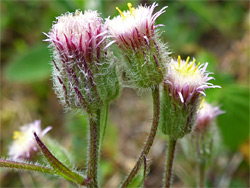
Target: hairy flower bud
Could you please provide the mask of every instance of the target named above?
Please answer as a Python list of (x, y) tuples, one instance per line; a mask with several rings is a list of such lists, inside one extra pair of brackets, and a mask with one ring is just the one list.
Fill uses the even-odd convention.
[(194, 160), (198, 159), (199, 162), (204, 162), (205, 160), (208, 164), (214, 156), (218, 154), (221, 147), (221, 142), (220, 138), (219, 131), (215, 125), (214, 124), (214, 119), (219, 115), (225, 113), (225, 112), (221, 110), (218, 106), (213, 106), (209, 104), (205, 101), (205, 97), (203, 99), (198, 110), (195, 128), (191, 135), (185, 138), (182, 142), (183, 149), (187, 156), (190, 160)]
[(221, 109), (217, 106), (215, 107), (209, 104), (203, 99), (200, 106), (201, 106), (197, 114), (197, 117), (195, 129), (196, 132), (206, 132), (209, 128), (213, 120), (219, 115), (225, 113), (224, 111), (220, 110)]
[(33, 152), (37, 151), (37, 147), (36, 142), (34, 136), (34, 132), (36, 132), (39, 137), (43, 137), (48, 131), (52, 129), (52, 127), (50, 126), (46, 128), (42, 131), (41, 128), (41, 121), (39, 120), (34, 121), (34, 122), (27, 125), (22, 126), (20, 129), (20, 131), (15, 131), (13, 134), (13, 138), (14, 140), (12, 144), (9, 149), (9, 156), (11, 156), (14, 160), (17, 159), (23, 159), (30, 158)]
[(164, 63), (168, 62), (168, 57), (169, 53), (165, 44), (163, 44), (159, 38), (159, 34), (156, 28), (164, 25), (155, 25), (155, 21), (161, 14), (165, 12), (166, 7), (164, 7), (159, 11), (153, 14), (153, 12), (157, 4), (153, 2), (153, 5), (148, 7), (144, 6), (140, 6), (137, 8), (133, 8), (131, 3), (128, 3), (129, 11), (122, 11), (117, 7), (116, 9), (119, 11), (120, 15), (112, 19), (113, 20), (107, 19), (106, 23), (110, 35), (113, 40), (109, 45), (115, 42), (119, 47), (126, 61), (126, 65), (123, 65), (127, 75), (130, 85), (141, 88), (148, 88), (153, 86), (158, 85), (162, 82), (165, 70)]
[(108, 102), (116, 97), (119, 91), (119, 85), (114, 64), (115, 59), (110, 51), (103, 49), (106, 45), (106, 36), (107, 32), (106, 27), (102, 24), (102, 20), (96, 11), (85, 11), (83, 15), (79, 10), (74, 13), (67, 13), (56, 18), (57, 20), (48, 34), (46, 34), (48, 38), (46, 41), (50, 42), (53, 49), (53, 62), (54, 66), (53, 71), (53, 82), (55, 91), (63, 106), (68, 108), (85, 109), (88, 113), (100, 107), (103, 103)]
[(195, 59), (189, 63), (189, 56), (186, 61), (181, 60), (180, 55), (177, 61), (172, 59), (167, 68), (167, 73), (164, 79), (164, 89), (162, 103), (162, 112), (161, 116), (162, 128), (162, 132), (176, 139), (181, 138), (186, 134), (190, 132), (196, 120), (197, 111), (201, 101), (201, 96), (205, 95), (204, 91), (209, 88), (220, 88), (219, 86), (215, 86), (207, 81), (215, 78), (209, 76), (210, 73), (206, 72), (206, 70), (208, 63), (195, 65)]

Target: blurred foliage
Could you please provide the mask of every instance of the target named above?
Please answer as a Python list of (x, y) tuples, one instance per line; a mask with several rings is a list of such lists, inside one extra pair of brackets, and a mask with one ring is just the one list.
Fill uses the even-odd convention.
[(48, 56), (49, 52), (48, 48), (44, 45), (38, 46), (38, 45), (33, 48), (32, 47), (25, 53), (21, 55), (16, 55), (15, 60), (11, 60), (11, 63), (7, 64), (5, 68), (5, 76), (8, 81), (23, 83), (30, 83), (40, 81), (48, 78), (51, 72), (51, 67), (48, 63), (44, 63), (50, 61), (50, 57)]
[[(40, 0), (24, 1), (17, 1), (1, 0), (1, 20), (0, 25), (1, 37), (1, 115), (2, 130), (1, 135), (1, 155), (7, 156), (7, 148), (10, 143), (12, 132), (21, 125), (32, 121), (38, 118), (42, 119), (44, 128), (48, 124), (53, 125), (53, 130), (48, 134), (53, 135), (53, 139), (58, 140), (60, 147), (54, 146), (48, 146), (66, 161), (64, 153), (71, 155), (70, 160), (75, 161), (75, 165), (81, 172), (85, 169), (88, 133), (88, 120), (86, 115), (71, 113), (64, 113), (53, 92), (50, 79), (51, 65), (51, 53), (46, 46), (46, 42), (42, 42), (46, 37), (42, 32), (48, 33), (56, 16), (79, 9), (97, 9), (103, 18), (116, 16), (118, 14), (114, 7), (118, 6), (122, 10), (127, 10), (126, 1), (108, 0), (110, 1), (92, 0), (87, 1), (77, 0), (72, 1), (68, 0), (44, 1)], [(164, 6), (168, 6), (166, 13), (160, 16), (157, 22), (166, 25), (160, 29), (163, 40), (168, 43), (170, 49), (175, 57), (180, 54), (184, 58), (189, 55), (202, 63), (209, 62), (208, 70), (215, 73), (215, 79), (214, 84), (222, 86), (222, 89), (215, 89), (207, 91), (207, 100), (211, 103), (221, 105), (221, 109), (227, 112), (218, 118), (218, 126), (225, 146), (224, 153), (218, 161), (229, 161), (233, 154), (240, 151), (244, 156), (247, 152), (240, 147), (249, 148), (249, 46), (250, 42), (249, 37), (250, 18), (249, 1), (187, 1), (183, 0), (171, 1), (158, 1), (159, 5), (158, 10)], [(139, 143), (136, 151), (129, 153), (119, 146), (123, 143), (132, 143), (125, 139), (134, 139), (131, 135), (138, 135), (137, 131), (143, 130), (142, 135), (145, 131), (145, 127), (131, 128), (132, 133), (121, 132), (119, 117), (126, 116), (131, 127), (135, 126), (130, 117), (132, 113), (118, 112), (119, 103), (111, 105), (112, 113), (107, 128), (107, 132), (103, 144), (101, 166), (102, 185), (112, 187), (121, 181), (127, 170), (131, 168), (131, 164), (123, 159), (134, 158), (139, 153), (143, 140)], [(46, 183), (46, 187), (74, 187), (73, 185), (61, 180), (45, 176), (34, 176), (28, 173), (21, 174), (1, 170), (0, 180), (3, 187), (26, 186), (36, 187), (43, 186), (46, 180), (51, 180)], [(249, 162), (242, 162), (240, 167), (233, 176), (230, 187), (240, 187), (249, 185), (247, 181), (249, 170)], [(180, 171), (186, 168), (190, 177), (194, 166), (188, 167), (184, 158), (180, 157), (177, 163), (182, 165)], [(157, 170), (148, 175), (151, 180), (151, 176), (156, 180), (151, 182), (158, 182), (160, 187), (162, 177)], [(227, 163), (213, 165), (215, 176), (222, 172)], [(143, 0), (135, 0), (130, 2), (135, 6), (142, 4), (151, 4), (155, 1)], [(217, 181), (212, 174), (209, 179), (211, 186)], [(161, 161), (152, 161), (152, 166)], [(157, 186), (153, 184), (147, 182), (147, 186)], [(66, 149), (59, 150), (62, 145)], [(159, 159), (165, 158), (163, 154)], [(149, 120), (149, 116), (143, 118)], [(129, 156), (123, 158), (125, 154)], [(129, 100), (125, 98), (120, 100)], [(164, 167), (163, 163), (160, 168)]]

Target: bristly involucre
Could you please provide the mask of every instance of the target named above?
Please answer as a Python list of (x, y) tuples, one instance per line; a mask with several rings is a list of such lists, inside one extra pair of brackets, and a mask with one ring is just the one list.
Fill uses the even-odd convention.
[(67, 13), (56, 18), (57, 20), (48, 34), (46, 34), (48, 39), (44, 40), (50, 42), (53, 52), (53, 82), (55, 91), (63, 106), (67, 109), (73, 108), (86, 110), (89, 113), (94, 110), (101, 107), (103, 103), (108, 102), (116, 97), (119, 91), (119, 85), (116, 73), (116, 69), (114, 63), (115, 59), (110, 51), (103, 49), (106, 45), (107, 35), (106, 37), (107, 32), (106, 27), (102, 24), (102, 20), (96, 11), (86, 11), (83, 13), (77, 9), (75, 13)]
[(106, 22), (108, 28), (109, 34), (113, 40), (108, 46), (115, 42), (118, 45), (126, 61), (124, 70), (125, 69), (130, 85), (141, 88), (149, 88), (158, 85), (162, 82), (165, 69), (165, 65), (169, 60), (169, 53), (166, 45), (160, 39), (157, 29), (159, 26), (163, 26), (162, 24), (156, 25), (155, 24), (156, 19), (163, 13), (167, 7), (164, 7), (159, 11), (154, 14), (153, 12), (157, 5), (158, 4), (154, 3), (149, 7), (145, 6), (138, 6), (137, 8), (133, 8), (131, 3), (128, 4), (129, 11), (122, 11), (117, 7), (115, 8), (119, 11), (120, 15), (112, 19), (107, 19)]
[(167, 68), (167, 73), (164, 79), (164, 90), (162, 100), (162, 110), (161, 115), (162, 129), (163, 133), (167, 134), (171, 136), (176, 139), (182, 137), (191, 131), (194, 124), (195, 124), (196, 120), (197, 111), (200, 105), (201, 99), (202, 96), (206, 96), (204, 91), (209, 88), (220, 88), (220, 86), (216, 86), (207, 82), (210, 80), (215, 78), (209, 76), (210, 72), (206, 72), (206, 70), (208, 63), (195, 65), (195, 59), (191, 62), (189, 62), (189, 56), (186, 61), (182, 60), (179, 55), (178, 60), (172, 59)]

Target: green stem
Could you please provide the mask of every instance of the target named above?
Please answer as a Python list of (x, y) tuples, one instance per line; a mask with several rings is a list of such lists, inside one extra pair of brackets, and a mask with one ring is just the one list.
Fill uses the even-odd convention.
[(156, 86), (153, 90), (152, 88), (153, 106), (153, 120), (150, 132), (147, 139), (146, 143), (134, 167), (121, 186), (123, 188), (127, 187), (132, 180), (136, 175), (144, 161), (144, 157), (148, 157), (147, 156), (153, 143), (157, 130), (159, 122), (160, 107), (159, 90), (159, 86)]
[(164, 187), (166, 188), (170, 188), (171, 184), (172, 171), (174, 159), (175, 150), (177, 139), (172, 139), (174, 138), (169, 137), (169, 144), (168, 149), (167, 162), (165, 172), (164, 181), (165, 179), (164, 183)]
[(102, 146), (106, 131), (107, 122), (109, 109), (109, 103), (105, 103), (107, 104), (104, 104), (104, 107), (101, 113), (102, 114), (101, 117), (101, 125), (102, 129), (101, 133), (102, 132), (100, 145), (100, 149), (101, 149), (101, 145)]
[(99, 108), (96, 112), (96, 114), (90, 114), (89, 117), (89, 154), (88, 161), (87, 176), (90, 181), (90, 183), (86, 186), (89, 187), (94, 188), (98, 187), (98, 167), (100, 151), (99, 149), (100, 131), (100, 110)]
[(204, 154), (205, 150), (204, 133), (205, 132), (202, 132), (196, 131), (196, 137), (195, 141), (196, 145), (196, 150), (198, 161), (198, 175), (198, 179), (197, 184), (198, 182), (198, 187), (201, 188), (205, 187), (205, 176), (206, 160)]
[(57, 175), (57, 173), (52, 169), (42, 166), (32, 164), (28, 164), (23, 162), (19, 162), (13, 161), (8, 160), (0, 159), (0, 167), (15, 169), (26, 170), (39, 172), (53, 175)]
[(199, 163), (199, 177), (198, 175), (199, 179), (199, 185), (198, 183), (199, 187), (200, 188), (204, 188), (205, 186), (205, 160), (201, 161)]

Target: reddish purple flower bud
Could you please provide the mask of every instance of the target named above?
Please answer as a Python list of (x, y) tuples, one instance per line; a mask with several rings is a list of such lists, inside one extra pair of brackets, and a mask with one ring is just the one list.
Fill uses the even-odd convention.
[[(225, 113), (225, 112), (221, 110), (218, 106), (213, 106), (205, 102), (205, 98), (203, 98), (203, 99), (198, 110), (196, 122), (196, 126), (194, 130), (190, 136), (185, 137), (185, 138), (182, 143), (183, 144), (183, 148), (188, 158), (199, 162), (203, 162), (210, 163), (213, 158), (218, 154), (222, 146), (219, 131), (217, 127), (215, 124), (214, 119), (219, 115)], [(193, 155), (196, 154), (196, 156)]]
[(165, 12), (166, 7), (164, 7), (159, 11), (154, 14), (154, 10), (157, 6), (156, 2), (151, 6), (138, 6), (137, 8), (133, 8), (131, 3), (128, 3), (129, 11), (122, 11), (117, 7), (115, 8), (119, 11), (120, 15), (112, 19), (107, 19), (106, 23), (108, 28), (109, 34), (113, 41), (108, 44), (108, 46), (115, 43), (119, 46), (126, 62), (124, 66), (124, 70), (126, 71), (130, 84), (135, 87), (144, 88), (152, 87), (161, 83), (163, 79), (163, 75), (165, 71), (165, 65), (163, 65), (169, 61), (167, 46), (161, 41), (157, 29), (157, 28), (164, 25), (156, 25), (155, 21), (161, 14)]
[(195, 131), (202, 132), (207, 131), (210, 126), (211, 125), (213, 120), (219, 115), (225, 113), (224, 111), (220, 110), (221, 109), (217, 106), (215, 106), (215, 107), (211, 105), (206, 102), (205, 103), (205, 99), (203, 99), (200, 106), (201, 106), (199, 110), (198, 111), (196, 124)]
[(210, 73), (206, 72), (206, 70), (208, 63), (200, 65), (201, 64), (195, 65), (195, 59), (189, 63), (189, 56), (186, 61), (181, 60), (180, 55), (177, 61), (172, 59), (167, 68), (167, 73), (164, 79), (164, 89), (162, 107), (162, 118), (166, 124), (162, 124), (162, 129), (164, 133), (169, 135), (175, 138), (180, 138), (191, 131), (194, 124), (195, 124), (197, 111), (201, 101), (201, 97), (205, 96), (205, 90), (209, 88), (220, 88), (220, 86), (216, 86), (207, 82), (210, 80), (215, 78), (209, 76)]
[(219, 131), (215, 123), (214, 119), (219, 115), (225, 113), (225, 112), (221, 110), (218, 106), (213, 106), (205, 101), (205, 98), (203, 98), (199, 108), (198, 110), (194, 131), (189, 135), (182, 139), (182, 144), (184, 152), (189, 160), (201, 162), (207, 161), (205, 162), (209, 164), (219, 153), (221, 149), (222, 145), (220, 136)]
[(200, 65), (200, 63), (199, 62), (196, 66), (195, 63), (196, 59), (193, 59), (193, 61), (189, 63), (189, 56), (186, 61), (181, 60), (180, 56), (179, 56), (177, 61), (172, 59), (169, 65), (168, 66), (168, 70), (164, 80), (164, 84), (168, 89), (169, 93), (173, 98), (177, 102), (184, 103), (182, 104), (187, 104), (191, 102), (194, 102), (202, 95), (206, 96), (204, 91), (209, 88), (220, 88), (220, 86), (215, 86), (212, 84), (207, 82), (210, 80), (215, 78), (209, 76), (210, 72), (206, 72), (206, 70), (208, 63), (207, 63)]
[(107, 31), (105, 27), (102, 23), (102, 20), (96, 11), (85, 11), (83, 15), (79, 10), (74, 13), (67, 13), (56, 18), (57, 20), (50, 31), (47, 35), (48, 39), (44, 40), (49, 42), (53, 50), (53, 82), (55, 91), (63, 106), (70, 108), (84, 109), (89, 113), (93, 110), (100, 107), (103, 103), (111, 100), (116, 97), (119, 90), (119, 85), (114, 64), (114, 58), (111, 52), (103, 48), (106, 46), (106, 38)]

